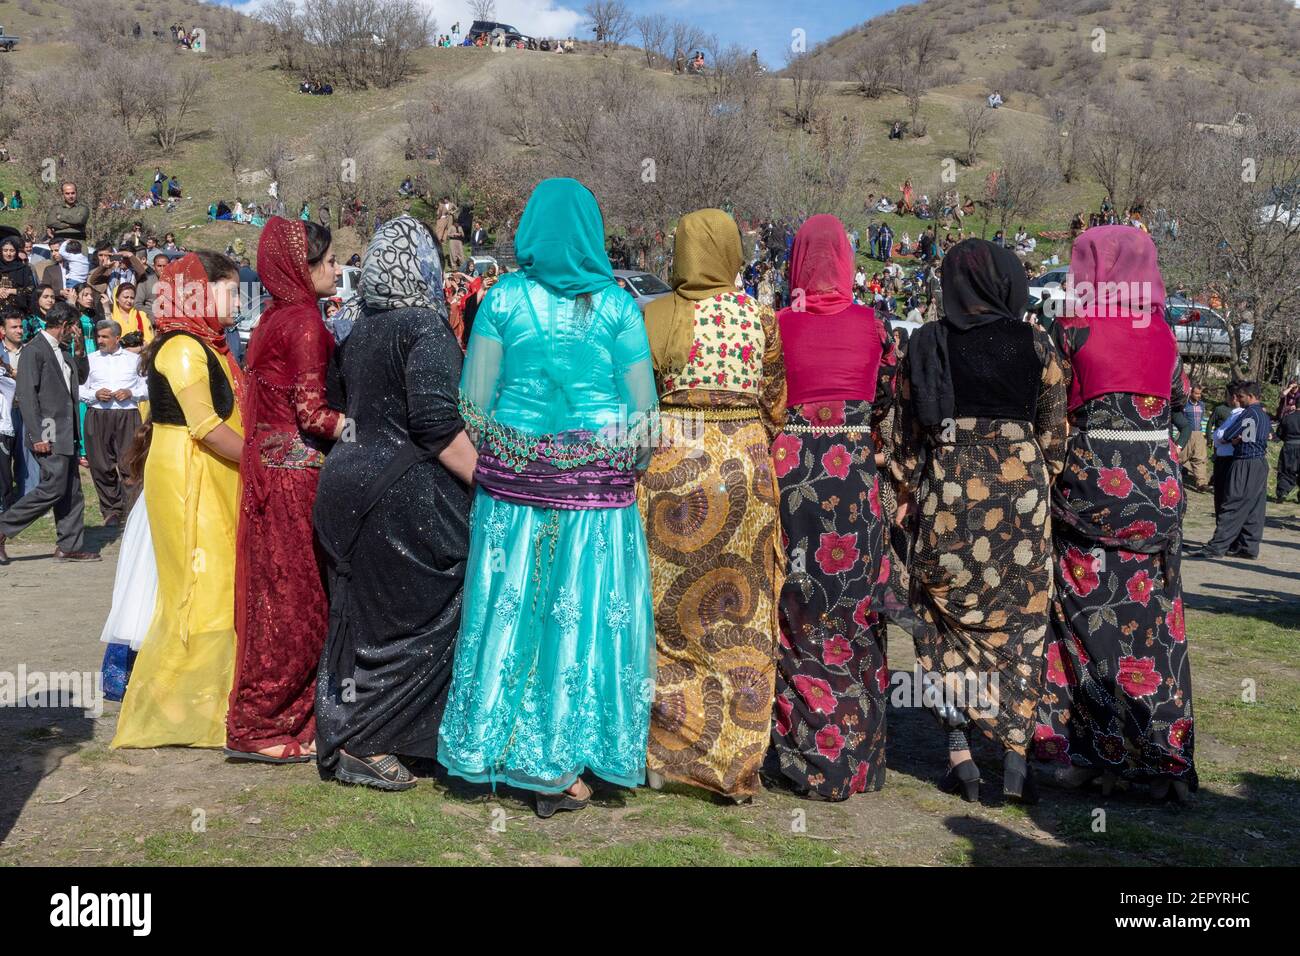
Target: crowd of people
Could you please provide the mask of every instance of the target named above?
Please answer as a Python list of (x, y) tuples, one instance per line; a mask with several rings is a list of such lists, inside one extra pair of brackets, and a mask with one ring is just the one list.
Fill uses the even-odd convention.
[[(444, 196), (431, 227), (406, 214), (380, 224), (360, 261), (356, 295), (323, 311), (340, 269), (329, 228), (308, 218), (269, 217), (258, 241), (256, 271), (269, 300), (243, 359), (231, 347), (240, 263), (204, 250), (142, 261), (139, 228), (79, 278), (86, 218), (70, 183), (48, 229), (63, 244), (38, 283), (27, 242), (0, 241), (4, 377), (19, 432), (3, 435), (9, 461), (31, 455), (37, 482), (0, 513), (0, 546), (53, 510), (62, 560), (87, 560), (78, 462), (83, 436), (105, 521), (125, 522), (103, 660), (107, 695), (122, 701), (113, 747), (212, 746), (235, 760), (317, 764), (322, 779), (401, 791), (435, 768), (473, 783), (531, 791), (539, 817), (586, 808), (594, 787), (683, 782), (740, 802), (769, 787), (832, 802), (885, 786), (891, 705), (925, 706), (948, 755), (937, 786), (970, 802), (982, 796), (977, 739), (999, 749), (1004, 799), (1033, 803), (1044, 774), (1060, 787), (1141, 783), (1156, 800), (1188, 801), (1198, 782), (1181, 571), (1185, 489), (1206, 484), (1194, 463), (1212, 434), (1218, 528), (1201, 555), (1259, 555), (1270, 422), (1255, 382), (1234, 382), (1222, 416), (1188, 383), (1169, 324), (1155, 245), (1145, 231), (1121, 224), (1087, 228), (1074, 239), (1069, 271), (1076, 286), (1141, 288), (1138, 302), (1098, 296), (1046, 327), (1030, 313), (1026, 269), (1009, 246), (967, 237), (943, 249), (930, 233), (921, 280), (888, 270), (868, 280), (857, 261), (857, 237), (832, 215), (761, 225), (753, 258), (730, 214), (710, 208), (682, 216), (672, 238), (672, 291), (641, 309), (615, 279), (597, 199), (576, 179), (546, 179), (529, 197), (515, 237), (516, 271), (478, 273), (464, 247), (473, 216)], [(1279, 408), (1279, 496), (1295, 488), (1300, 457), (1300, 384), (1290, 383)], [(917, 688), (887, 666), (885, 625), (898, 625), (915, 643)], [(909, 312), (929, 313), (906, 342), (893, 333), (892, 304), (912, 283)]]

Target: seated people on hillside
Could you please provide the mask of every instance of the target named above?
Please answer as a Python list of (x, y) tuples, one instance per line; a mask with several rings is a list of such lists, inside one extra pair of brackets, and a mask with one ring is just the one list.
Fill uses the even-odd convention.
[(180, 198), (182, 194), (181, 184), (177, 178), (173, 176), (168, 180), (167, 187), (167, 194), (169, 197)]
[(995, 90), (989, 96), (987, 101), (989, 107), (995, 109), (1000, 107), (1004, 102), (1003, 98), (999, 91)]

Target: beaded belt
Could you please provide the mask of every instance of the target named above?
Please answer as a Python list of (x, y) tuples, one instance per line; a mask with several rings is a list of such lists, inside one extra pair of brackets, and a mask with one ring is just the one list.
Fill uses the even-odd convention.
[(864, 434), (870, 432), (869, 426), (863, 425), (785, 425), (782, 430), (787, 433), (806, 434)]
[(755, 407), (721, 407), (660, 405), (661, 414), (696, 417), (706, 421), (727, 421), (755, 419), (760, 417), (760, 411)]
[(1170, 433), (1167, 429), (1161, 430), (1127, 430), (1105, 429), (1084, 429), (1083, 434), (1088, 437), (1114, 441), (1131, 442), (1157, 442), (1170, 440)]

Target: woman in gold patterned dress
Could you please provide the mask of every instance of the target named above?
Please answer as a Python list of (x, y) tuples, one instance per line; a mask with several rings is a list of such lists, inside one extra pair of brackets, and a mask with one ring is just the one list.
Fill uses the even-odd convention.
[(768, 445), (784, 415), (785, 377), (773, 312), (734, 287), (744, 257), (735, 220), (720, 210), (706, 209), (683, 216), (675, 235), (674, 294), (649, 305), (645, 313), (659, 392), (663, 440), (640, 484), (639, 499), (647, 527), (659, 666), (646, 765), (652, 775), (687, 783), (742, 801), (757, 792), (772, 710), (777, 633), (776, 598), (780, 587), (777, 494)]
[(1009, 799), (1031, 803), (1036, 797), (1025, 759), (1041, 691), (1052, 576), (1052, 551), (1048, 518), (1050, 484), (1064, 462), (1066, 384), (1063, 370), (1047, 334), (1022, 321), (1028, 299), (1028, 278), (1012, 252), (983, 240), (969, 239), (955, 245), (942, 264), (943, 320), (924, 325), (913, 335), (899, 377), (900, 392), (892, 464), (903, 517), (920, 502), (910, 576), (913, 609), (924, 625), (913, 632), (923, 681), (935, 680), (935, 692), (920, 695), (948, 733), (949, 769), (939, 787), (972, 803), (978, 799), (980, 774), (971, 756), (970, 730), (976, 729), (1004, 749), (1004, 794)]

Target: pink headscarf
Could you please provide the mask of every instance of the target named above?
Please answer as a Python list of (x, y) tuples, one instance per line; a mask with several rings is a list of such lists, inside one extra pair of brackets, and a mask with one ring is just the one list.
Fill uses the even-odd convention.
[(1158, 266), (1156, 247), (1148, 233), (1134, 227), (1119, 225), (1093, 227), (1080, 234), (1073, 243), (1067, 290), (1076, 290), (1080, 306), (1059, 320), (1066, 326), (1086, 325), (1096, 319), (1150, 315), (1153, 320), (1163, 321), (1165, 289)]
[(790, 283), (793, 297), (803, 292), (803, 309), (799, 310), (795, 299), (795, 311), (803, 311), (816, 315), (829, 315), (839, 313), (852, 304), (854, 257), (843, 223), (834, 215), (820, 214), (809, 217), (796, 234), (791, 255)]

